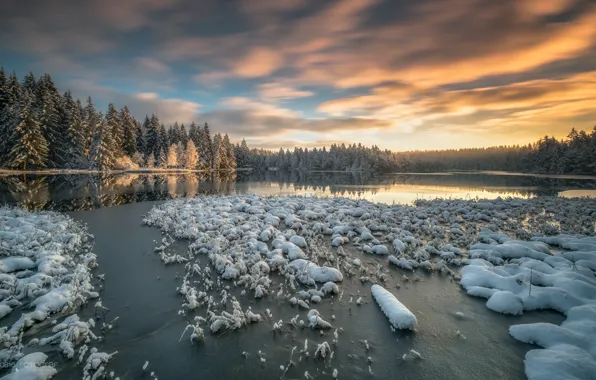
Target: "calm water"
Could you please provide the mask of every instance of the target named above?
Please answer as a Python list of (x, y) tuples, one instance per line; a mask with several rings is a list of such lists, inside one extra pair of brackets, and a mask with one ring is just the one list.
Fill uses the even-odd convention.
[[(101, 295), (103, 302), (110, 310), (108, 318), (121, 317), (115, 327), (97, 347), (102, 351), (117, 352), (109, 367), (122, 379), (151, 378), (140, 369), (147, 360), (159, 379), (280, 379), (279, 365), (287, 365), (292, 346), (302, 348), (305, 339), (309, 339), (311, 356), (315, 349), (314, 344), (333, 340), (332, 332), (323, 336), (307, 328), (303, 330), (284, 327), (283, 332), (272, 334), (272, 324), (279, 319), (287, 321), (299, 312), (303, 320), (306, 313), (270, 298), (256, 301), (252, 297), (242, 297), (234, 290), (244, 309), (251, 305), (254, 312), (262, 312), (268, 307), (273, 314), (273, 319), (216, 337), (207, 332), (205, 343), (191, 345), (187, 338), (178, 342), (187, 321), (177, 314), (182, 301), (176, 291), (179, 281), (176, 276), (185, 272), (182, 265), (163, 265), (153, 249), (161, 236), (158, 229), (140, 226), (141, 219), (156, 203), (169, 198), (202, 194), (293, 194), (358, 197), (381, 202), (411, 202), (418, 198), (455, 197), (459, 198), (550, 195), (573, 196), (596, 196), (596, 178), (557, 178), (488, 174), (394, 175), (380, 177), (335, 173), (283, 173), (271, 172), (261, 175), (241, 173), (238, 177), (201, 177), (194, 175), (116, 175), (103, 177), (82, 175), (0, 177), (0, 203), (20, 203), (33, 209), (51, 209), (68, 211), (73, 218), (87, 224), (91, 233), (95, 235), (95, 251), (100, 259), (98, 272), (106, 275), (105, 287)], [(317, 379), (329, 379), (334, 368), (338, 369), (340, 379), (474, 379), (487, 378), (510, 379), (523, 378), (523, 356), (531, 346), (520, 343), (508, 335), (508, 327), (513, 324), (541, 321), (560, 323), (564, 317), (554, 312), (527, 313), (520, 317), (505, 316), (488, 311), (483, 300), (467, 296), (458, 285), (445, 276), (421, 274), (423, 281), (396, 287), (405, 272), (392, 267), (388, 286), (418, 317), (419, 325), (417, 333), (391, 333), (386, 319), (370, 296), (370, 284), (363, 285), (356, 279), (345, 279), (341, 286), (345, 292), (343, 300), (325, 301), (316, 307), (327, 321), (333, 313), (337, 318), (332, 324), (345, 328), (331, 366), (327, 368), (311, 358), (289, 371), (284, 379), (300, 379), (306, 369)], [(81, 371), (74, 363), (61, 360), (55, 347), (49, 347), (47, 352), (61, 364), (57, 379), (79, 378)], [(404, 362), (399, 358), (413, 348), (422, 354), (423, 361)], [(347, 253), (373, 266), (379, 259), (353, 250)], [(364, 304), (360, 307), (353, 305), (350, 314), (348, 299), (363, 296)], [(263, 366), (256, 357), (258, 349), (265, 353), (267, 361)], [(184, 255), (187, 243), (179, 242), (175, 248)], [(79, 314), (93, 316), (91, 305)], [(366, 359), (369, 355), (373, 359), (371, 376)], [(367, 352), (361, 342), (367, 339), (372, 349)], [(466, 314), (463, 320), (455, 316), (457, 310)], [(467, 336), (465, 340), (457, 337), (456, 330)], [(246, 359), (240, 354), (244, 351), (250, 353)], [(208, 265), (206, 258), (201, 258), (202, 265)]]
[(64, 211), (85, 210), (131, 203), (161, 200), (184, 196), (194, 196), (200, 194), (242, 194), (253, 193), (265, 195), (298, 194), (307, 195), (356, 197), (384, 203), (409, 203), (420, 198), (452, 197), (463, 198), (491, 198), (511, 196), (528, 197), (539, 195), (586, 196), (596, 197), (596, 177), (584, 177), (570, 176), (554, 177), (534, 176), (511, 173), (474, 174), (466, 173), (416, 174), (399, 174), (379, 176), (372, 176), (366, 173), (321, 173), (287, 172), (245, 173), (201, 176), (196, 174), (174, 175), (123, 174), (101, 176), (95, 175), (48, 175), (0, 176), (0, 204), (5, 203), (11, 204), (20, 203), (31, 209), (51, 209)]

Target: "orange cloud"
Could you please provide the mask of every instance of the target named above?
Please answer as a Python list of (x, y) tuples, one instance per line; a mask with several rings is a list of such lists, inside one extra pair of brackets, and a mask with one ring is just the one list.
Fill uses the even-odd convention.
[(285, 100), (299, 98), (308, 97), (314, 95), (314, 93), (310, 91), (300, 90), (278, 83), (266, 83), (258, 86), (258, 90), (259, 96), (262, 100), (267, 101), (272, 101), (272, 102)]
[(283, 65), (283, 56), (274, 50), (262, 47), (255, 47), (247, 55), (236, 63), (233, 68), (233, 73), (241, 77), (246, 77), (250, 78), (255, 77), (260, 77), (268, 75), (274, 72)]

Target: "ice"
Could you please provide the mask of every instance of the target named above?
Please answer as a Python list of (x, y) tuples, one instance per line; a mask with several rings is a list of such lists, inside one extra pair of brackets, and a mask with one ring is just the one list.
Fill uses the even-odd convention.
[(400, 329), (408, 329), (413, 330), (417, 322), (415, 315), (392, 294), (380, 285), (374, 284), (371, 288), (371, 292), (383, 312), (387, 317), (393, 327)]

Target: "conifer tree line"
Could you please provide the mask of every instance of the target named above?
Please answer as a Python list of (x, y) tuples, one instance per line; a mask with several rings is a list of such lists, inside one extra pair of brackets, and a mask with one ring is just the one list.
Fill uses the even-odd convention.
[(205, 170), (234, 170), (238, 168), (323, 171), (344, 171), (380, 173), (395, 172), (436, 172), (452, 170), (497, 170), (526, 172), (596, 174), (596, 126), (590, 132), (573, 129), (564, 140), (546, 136), (533, 144), (484, 148), (399, 152), (358, 145), (334, 144), (328, 147), (310, 149), (297, 147), (291, 151), (282, 149), (276, 152), (262, 149), (250, 149), (245, 140), (235, 145), (231, 143), (227, 134), (212, 134), (207, 123), (201, 126), (193, 122), (188, 127), (179, 123), (166, 127), (155, 114), (146, 117), (142, 122), (132, 116), (127, 106), (118, 109), (111, 102), (105, 113), (98, 111), (90, 97), (83, 101), (74, 99), (70, 91), (61, 94), (47, 73), (37, 79), (31, 72), (20, 81), (14, 72), (8, 76), (0, 66), (0, 168), (25, 170), (50, 168), (61, 169), (92, 169), (96, 170), (127, 169), (127, 161), (143, 168), (183, 168)]
[(142, 123), (132, 116), (127, 106), (118, 109), (111, 102), (105, 114), (97, 110), (90, 96), (83, 102), (74, 98), (69, 91), (61, 95), (48, 73), (37, 79), (31, 72), (20, 81), (14, 72), (8, 76), (0, 67), (0, 168), (25, 170), (50, 168), (61, 169), (88, 169), (103, 170), (127, 168), (127, 162), (150, 168), (181, 168), (207, 170), (236, 170), (235, 147), (231, 143), (228, 136), (217, 133), (212, 136), (208, 124), (200, 126), (192, 122), (188, 128), (183, 124), (166, 127), (155, 115), (147, 116)]
[(280, 170), (341, 171), (384, 173), (396, 172), (413, 173), (423, 173), (462, 170), (467, 171), (485, 170), (559, 174), (565, 173), (582, 174), (596, 174), (596, 125), (591, 132), (572, 130), (565, 140), (547, 136), (533, 144), (484, 148), (399, 152), (393, 152), (389, 150), (382, 150), (375, 146), (370, 148), (359, 145), (334, 144), (328, 149), (324, 147), (320, 149), (314, 148), (310, 150), (297, 147), (293, 151), (281, 149), (276, 152), (259, 149), (250, 149), (247, 160), (242, 152), (237, 152), (237, 157), (242, 157), (254, 168), (272, 168)]

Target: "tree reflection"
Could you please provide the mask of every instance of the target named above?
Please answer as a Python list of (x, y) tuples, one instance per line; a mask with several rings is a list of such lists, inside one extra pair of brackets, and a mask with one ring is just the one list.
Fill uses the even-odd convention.
[(570, 179), (470, 174), (432, 176), (428, 175), (398, 175), (373, 177), (368, 173), (310, 172), (267, 171), (258, 173), (236, 172), (168, 174), (150, 174), (53, 175), (0, 176), (0, 204), (20, 204), (28, 209), (37, 210), (49, 209), (63, 211), (77, 211), (132, 203), (216, 194), (244, 194), (248, 193), (271, 194), (292, 194), (344, 196), (355, 198), (363, 198), (380, 193), (397, 192), (407, 189), (425, 188), (432, 194), (455, 189), (460, 194), (486, 191), (497, 194), (522, 196), (545, 195), (555, 195), (565, 189), (596, 189), (596, 182)]

